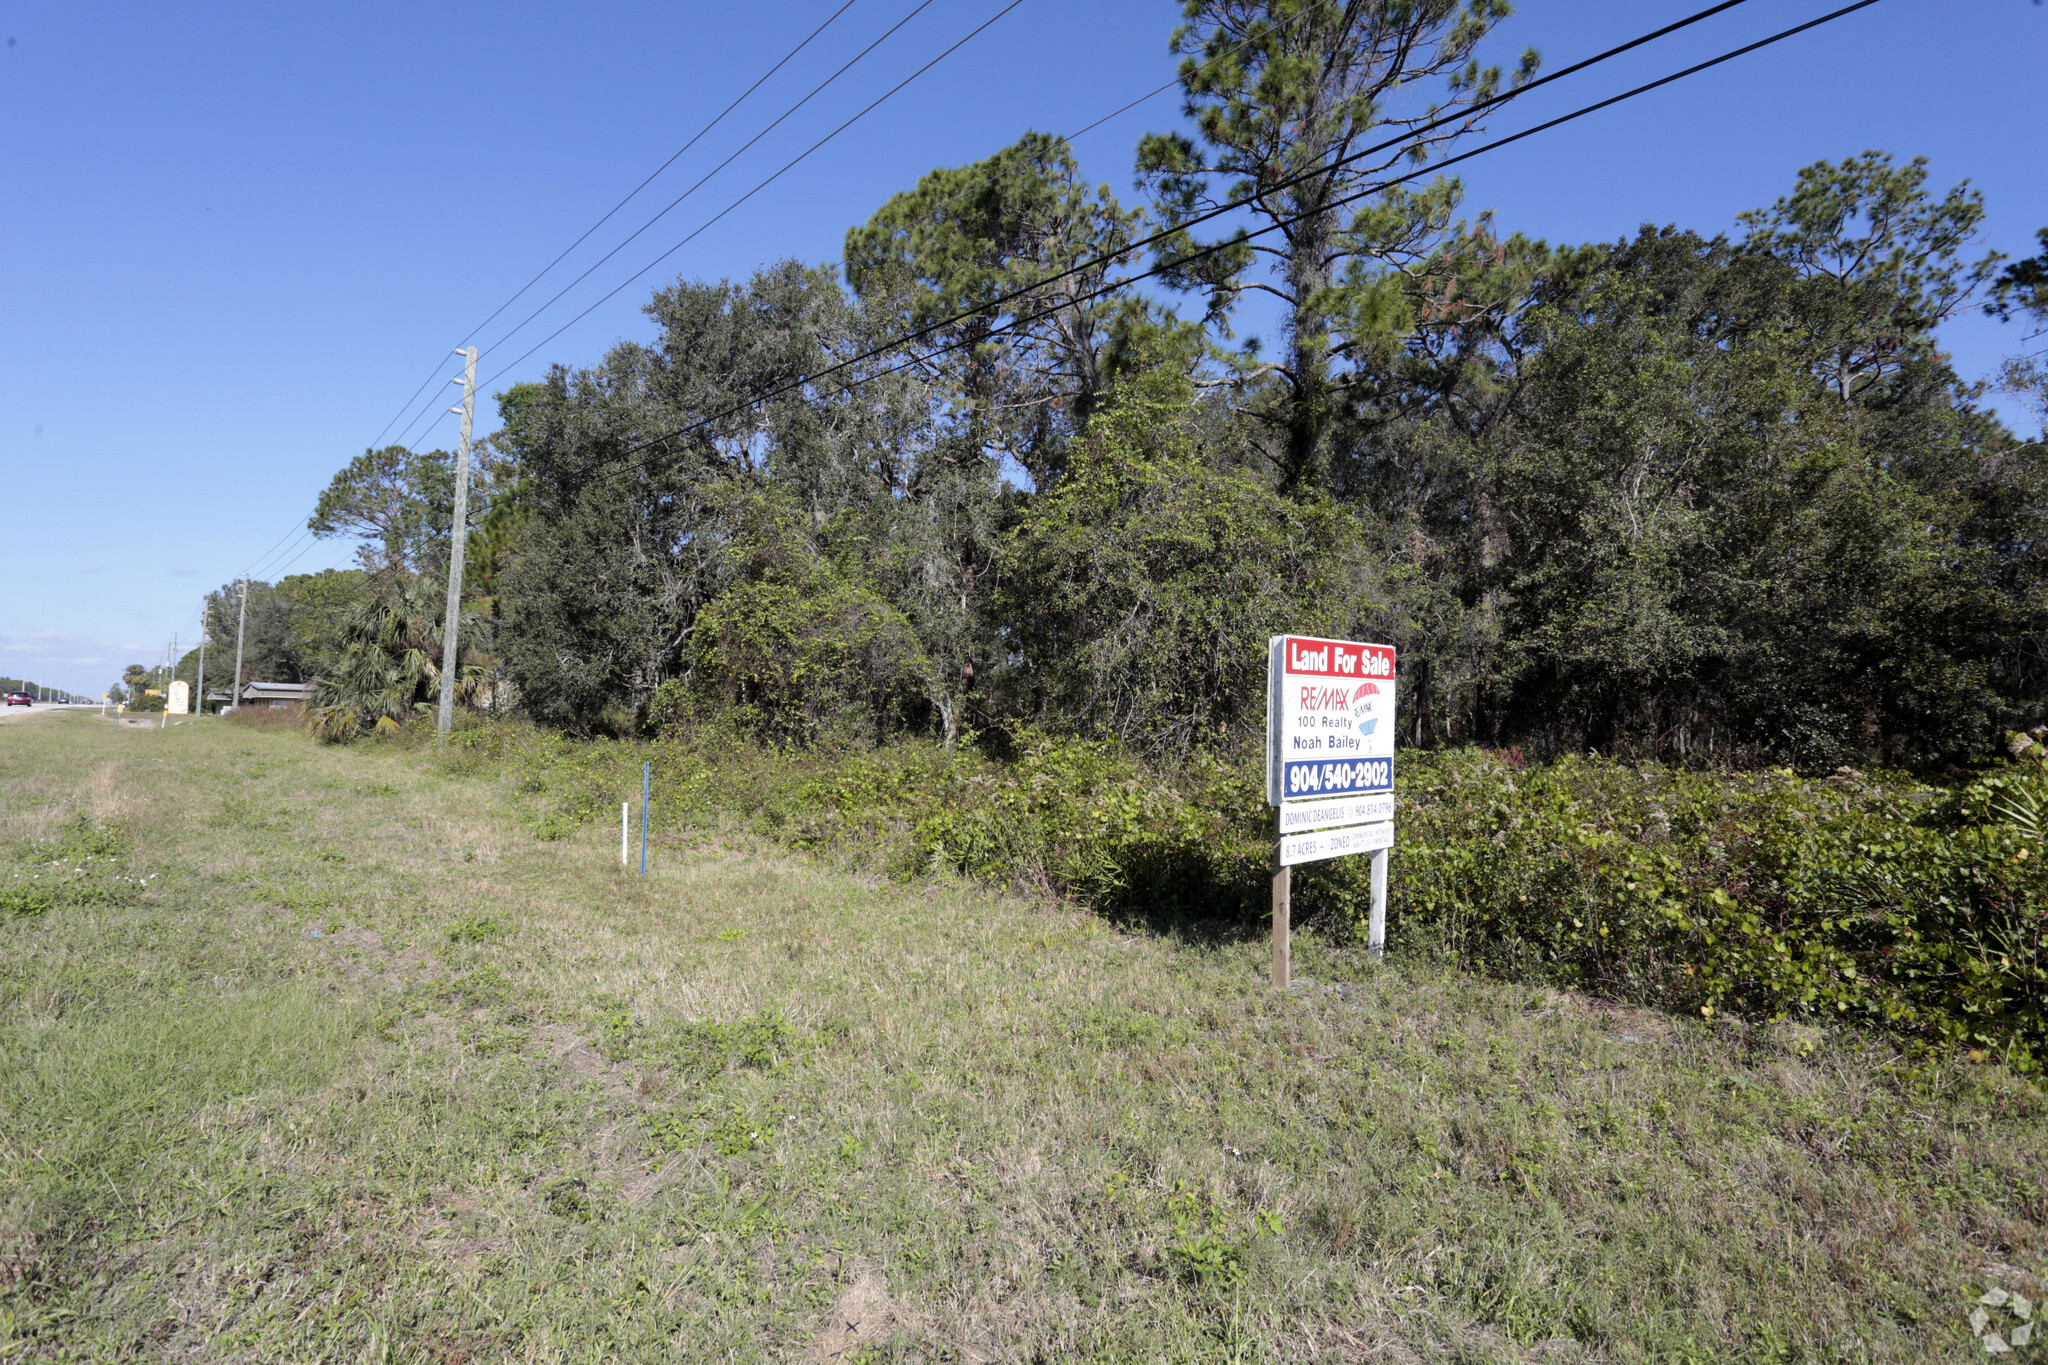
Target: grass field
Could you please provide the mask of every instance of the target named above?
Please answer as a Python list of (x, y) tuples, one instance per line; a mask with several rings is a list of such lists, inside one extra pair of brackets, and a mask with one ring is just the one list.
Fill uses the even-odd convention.
[(1981, 1358), (1967, 1315), (1991, 1287), (2042, 1299), (2048, 1264), (2048, 1097), (1991, 1066), (1909, 1066), (1873, 1038), (1666, 1017), (1298, 941), (1302, 990), (1270, 992), (1262, 939), (1131, 936), (1076, 910), (942, 881), (879, 884), (729, 837), (656, 850), (648, 879), (620, 873), (615, 828), (539, 843), (499, 782), (435, 774), (407, 755), (335, 749), (222, 723), (127, 731), (81, 714), (7, 726), (0, 745), (0, 1359), (353, 1361), (1912, 1361)]

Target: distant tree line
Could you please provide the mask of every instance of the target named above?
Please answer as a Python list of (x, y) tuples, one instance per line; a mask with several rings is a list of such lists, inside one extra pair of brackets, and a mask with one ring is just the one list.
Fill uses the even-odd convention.
[[(1138, 149), (1139, 207), (1084, 182), (1064, 141), (1033, 132), (979, 163), (933, 171), (848, 233), (842, 270), (785, 260), (741, 282), (676, 280), (645, 305), (655, 335), (497, 395), (502, 427), (480, 445), (462, 679), (467, 696), (581, 733), (718, 719), (780, 744), (1037, 728), (1107, 737), (1162, 755), (1240, 742), (1263, 722), (1263, 641), (1281, 630), (1369, 637), (1401, 647), (1404, 740), (1735, 761), (1942, 763), (1981, 752), (2002, 729), (2041, 720), (2048, 640), (2048, 457), (2004, 426), (1937, 347), (1937, 328), (1969, 307), (2048, 322), (2048, 254), (2014, 264), (1976, 249), (1985, 206), (1966, 184), (1937, 193), (1923, 164), (1872, 151), (1804, 169), (1786, 196), (1719, 234), (1652, 226), (1621, 242), (1551, 247), (1465, 215), (1456, 179), (1402, 179), (1476, 134), (1484, 116), (1426, 129), (1394, 92), (1434, 88), (1450, 113), (1533, 73), (1533, 53), (1506, 74), (1473, 58), (1507, 8), (1499, 0), (1330, 6), (1311, 0), (1191, 0), (1174, 39), (1192, 134), (1146, 137)], [(361, 543), (360, 567), (252, 590), (253, 670), (318, 679), (321, 714), (337, 738), (427, 704), (441, 669), (439, 592), (450, 532), (448, 455), (369, 451), (338, 473), (311, 526)], [(2017, 358), (2002, 382), (2039, 406), (2048, 392), (2040, 360)], [(1254, 297), (1280, 312), (1277, 339), (1239, 334)]]

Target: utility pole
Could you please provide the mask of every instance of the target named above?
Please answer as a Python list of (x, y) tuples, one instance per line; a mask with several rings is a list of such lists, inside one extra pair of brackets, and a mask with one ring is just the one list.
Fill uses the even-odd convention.
[(457, 667), (459, 608), (462, 590), (467, 528), (467, 498), (475, 390), (477, 348), (468, 346), (453, 352), (465, 356), (465, 375), (449, 382), (463, 385), (462, 405), (449, 411), (459, 413), (461, 420), (451, 532), (451, 542), (441, 666), (438, 730), (444, 736), (452, 731), (454, 692)]
[(203, 609), (201, 623), (201, 644), (199, 649), (197, 699), (194, 715), (204, 716), (205, 692), (205, 667), (207, 642), (210, 633)]
[(239, 706), (242, 682), (244, 633), (249, 582), (247, 574), (242, 577), (242, 590), (238, 615), (235, 668), (231, 688), (231, 709)]

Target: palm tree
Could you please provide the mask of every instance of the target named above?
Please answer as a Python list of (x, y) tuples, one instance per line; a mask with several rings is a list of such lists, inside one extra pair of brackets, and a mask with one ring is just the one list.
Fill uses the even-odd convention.
[[(410, 716), (433, 711), (440, 684), (443, 628), (441, 588), (427, 577), (387, 577), (378, 584), (374, 596), (352, 609), (342, 624), (343, 650), (335, 665), (312, 684), (309, 715), (312, 732), (329, 742), (342, 742), (377, 728), (395, 728)], [(485, 674), (476, 663), (457, 664), (457, 695), (467, 701)], [(466, 613), (461, 619), (462, 631), (469, 632), (473, 622)]]

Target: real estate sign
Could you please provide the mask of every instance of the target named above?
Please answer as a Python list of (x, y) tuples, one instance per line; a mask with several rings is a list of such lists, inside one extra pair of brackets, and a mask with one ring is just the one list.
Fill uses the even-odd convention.
[(1373, 854), (1368, 949), (1375, 958), (1384, 953), (1388, 849), (1393, 845), (1396, 702), (1396, 650), (1388, 645), (1283, 634), (1268, 641), (1267, 797), (1276, 810), (1275, 872), (1273, 882), (1273, 977), (1276, 988), (1288, 987), (1292, 866), (1361, 853)]
[(1268, 751), (1268, 800), (1272, 805), (1391, 792), (1394, 786), (1395, 650), (1391, 646), (1299, 636), (1277, 636), (1269, 644)]

